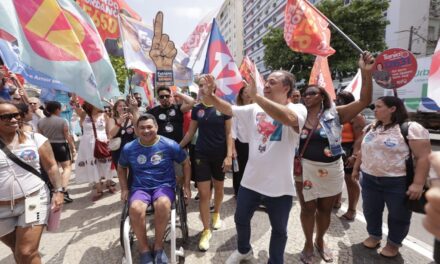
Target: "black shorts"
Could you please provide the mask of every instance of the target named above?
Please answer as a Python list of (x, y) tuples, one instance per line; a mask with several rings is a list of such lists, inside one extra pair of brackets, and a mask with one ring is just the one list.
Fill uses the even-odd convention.
[(198, 157), (196, 154), (194, 165), (195, 171), (195, 175), (194, 180), (197, 182), (209, 181), (213, 178), (216, 180), (220, 181), (224, 181), (225, 177), (222, 166), (223, 164), (224, 158), (204, 158)]
[(344, 172), (347, 174), (351, 174), (353, 170), (353, 168), (351, 167), (346, 167), (345, 165), (347, 160), (353, 153), (353, 147), (354, 143), (350, 142), (351, 143), (342, 143), (342, 148), (344, 149), (345, 155), (343, 155), (344, 168)]
[(71, 156), (70, 149), (68, 143), (51, 143), (52, 148), (55, 158), (56, 161), (59, 162), (71, 161)]

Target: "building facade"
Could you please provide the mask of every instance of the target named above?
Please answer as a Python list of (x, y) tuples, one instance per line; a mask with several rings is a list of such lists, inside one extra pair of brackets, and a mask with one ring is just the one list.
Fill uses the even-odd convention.
[(239, 65), (243, 58), (243, 0), (225, 0), (220, 9), (218, 14), (216, 18), (218, 24), (221, 32), (235, 62)]

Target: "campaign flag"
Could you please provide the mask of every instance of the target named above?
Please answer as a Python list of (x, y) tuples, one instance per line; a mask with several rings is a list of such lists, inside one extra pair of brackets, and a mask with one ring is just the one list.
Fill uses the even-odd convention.
[(284, 38), (287, 44), (293, 51), (312, 54), (318, 56), (328, 56), (334, 54), (335, 50), (330, 45), (330, 37), (331, 33), (328, 27), (328, 23), (322, 15), (316, 11), (314, 7), (306, 0), (288, 0), (285, 10), (284, 35)]
[[(109, 84), (113, 84), (112, 75), (115, 83), (114, 72), (110, 73), (106, 78), (98, 80), (90, 63), (100, 64), (105, 57), (102, 49), (98, 44), (100, 40), (98, 35), (94, 34), (94, 30), (75, 9), (68, 6), (68, 0), (61, 1), (51, 0), (2, 0), (0, 4), (0, 49), (0, 55), (9, 69), (14, 72), (21, 74), (30, 83), (43, 88), (61, 90), (75, 93), (97, 107), (102, 107), (100, 91), (101, 87), (107, 89)], [(65, 9), (60, 7), (59, 3), (64, 4)]]
[(141, 20), (141, 17), (133, 10), (128, 6), (124, 0), (76, 0), (77, 4), (91, 17), (102, 39), (109, 54), (117, 56), (123, 56), (122, 47), (120, 44), (120, 36), (118, 22), (118, 16), (120, 12), (125, 14), (137, 20)]
[(316, 56), (315, 62), (311, 72), (309, 81), (309, 85), (317, 85), (323, 87), (327, 92), (330, 96), (333, 101), (336, 97), (332, 79), (328, 63), (327, 57)]
[(217, 86), (217, 95), (230, 102), (234, 102), (236, 96), (243, 85), (241, 75), (237, 66), (233, 59), (216, 22), (213, 18), (211, 31), (207, 49), (206, 57), (203, 70), (203, 73), (213, 75)]
[(244, 79), (249, 83), (251, 79), (251, 75), (249, 74), (253, 73), (255, 79), (255, 83), (257, 88), (257, 93), (261, 95), (263, 95), (264, 84), (264, 80), (258, 70), (256, 66), (251, 60), (248, 56), (245, 56), (239, 68), (240, 73), (243, 79)]
[(219, 9), (214, 9), (202, 18), (181, 48), (183, 52), (185, 52), (189, 57), (189, 61), (188, 65), (193, 65), (199, 58), (205, 44), (208, 36), (211, 30), (212, 22), (213, 18), (217, 15)]
[(360, 93), (362, 86), (362, 81), (361, 72), (359, 68), (356, 74), (351, 81), (344, 90), (350, 92), (354, 96), (355, 100), (359, 100), (360, 98)]
[(438, 103), (440, 102), (440, 39), (436, 47), (434, 54), (433, 54), (429, 73), (428, 78), (428, 90), (427, 97), (431, 98), (432, 99)]

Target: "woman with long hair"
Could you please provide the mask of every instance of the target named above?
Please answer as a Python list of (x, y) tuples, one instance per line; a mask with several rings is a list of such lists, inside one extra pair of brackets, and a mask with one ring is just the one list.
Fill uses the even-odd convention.
[(81, 110), (78, 106), (75, 110), (81, 119), (81, 125), (83, 130), (83, 134), (80, 139), (79, 149), (76, 161), (76, 182), (81, 183), (88, 182), (94, 185), (92, 192), (92, 201), (95, 201), (99, 199), (103, 196), (103, 187), (104, 183), (110, 193), (115, 193), (116, 191), (112, 181), (111, 165), (112, 161), (111, 157), (108, 158), (98, 159), (94, 157), (94, 151), (96, 139), (94, 133), (93, 125), (95, 126), (97, 139), (104, 142), (108, 141), (106, 130), (106, 114), (87, 102), (84, 102)]
[[(376, 121), (365, 128), (365, 134), (362, 141), (360, 153), (354, 167), (352, 175), (357, 180), (361, 174), (360, 184), (362, 188), (363, 210), (367, 225), (368, 238), (363, 241), (364, 246), (371, 249), (376, 249), (380, 244), (382, 237), (382, 226), (383, 212), (386, 205), (388, 213), (388, 237), (386, 245), (380, 252), (383, 257), (396, 257), (400, 247), (409, 230), (411, 217), (411, 212), (405, 205), (405, 199), (420, 199), (429, 169), (429, 155), (431, 151), (431, 146), (428, 131), (416, 122), (408, 122), (408, 115), (402, 100), (393, 96), (385, 96), (376, 100), (374, 112)], [(406, 162), (407, 158), (413, 158), (415, 167), (413, 182), (408, 185), (407, 178)], [(401, 130), (404, 123), (408, 124), (406, 140)]]
[(70, 197), (67, 188), (70, 178), (72, 169), (71, 164), (72, 157), (71, 150), (75, 156), (75, 146), (72, 137), (71, 137), (67, 120), (61, 117), (61, 104), (56, 101), (47, 101), (44, 113), (46, 117), (39, 120), (38, 125), (37, 123), (38, 132), (48, 138), (55, 156), (56, 161), (58, 162), (62, 169), (62, 177), (63, 181), (61, 186), (65, 188), (64, 196), (64, 200), (67, 204), (73, 201)]
[(232, 163), (232, 147), (231, 124), (231, 117), (224, 115), (218, 111), (211, 105), (204, 103), (203, 98), (208, 89), (207, 84), (206, 75), (201, 75), (198, 82), (201, 103), (194, 106), (192, 110), (191, 122), (188, 131), (180, 143), (182, 147), (186, 146), (191, 140), (198, 129), (198, 136), (195, 149), (195, 179), (200, 196), (199, 207), (201, 218), (203, 225), (203, 229), (198, 246), (201, 251), (205, 251), (209, 249), (209, 242), (212, 236), (210, 225), (210, 210), (211, 188), (211, 181), (214, 188), (214, 209), (211, 222), (213, 230), (220, 229), (222, 225), (220, 217), (220, 211), (224, 193), (224, 186), (225, 172), (230, 171)]
[[(50, 210), (61, 210), (63, 199), (61, 180), (57, 164), (48, 140), (43, 136), (37, 133), (22, 132), (19, 127), (21, 116), (17, 107), (10, 103), (0, 100), (0, 139), (5, 148), (23, 162), (39, 171), (41, 163), (48, 176), (54, 188), (52, 199), (47, 185), (40, 177), (15, 162), (6, 154), (5, 149), (0, 150), (0, 240), (12, 250), (16, 263), (41, 263), (41, 257), (39, 253), (39, 246), (44, 227), (47, 223)], [(25, 206), (34, 205), (34, 210), (25, 209)]]
[[(301, 256), (301, 262), (306, 263), (312, 263), (314, 246), (324, 261), (333, 262), (333, 255), (330, 249), (324, 244), (324, 236), (330, 224), (331, 212), (337, 196), (342, 190), (344, 175), (342, 156), (344, 152), (341, 143), (342, 124), (350, 121), (371, 103), (372, 91), (372, 70), (374, 59), (370, 53), (364, 52), (359, 60), (359, 67), (362, 73), (362, 86), (360, 99), (344, 106), (335, 106), (325, 88), (315, 85), (308, 86), (304, 91), (302, 97), (308, 113), (304, 128), (300, 134), (300, 145), (298, 150), (302, 155), (302, 175), (295, 177), (297, 190), (301, 208), (301, 222), (306, 241)], [(316, 237), (313, 243), (313, 233), (316, 225)]]

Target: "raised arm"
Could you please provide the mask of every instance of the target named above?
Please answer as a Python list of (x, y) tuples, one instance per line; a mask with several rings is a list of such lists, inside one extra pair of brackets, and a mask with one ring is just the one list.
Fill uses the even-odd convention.
[(177, 92), (173, 95), (181, 99), (183, 102), (180, 108), (181, 112), (185, 113), (191, 110), (195, 103), (195, 101), (192, 97), (179, 92)]
[(360, 99), (349, 104), (336, 107), (340, 118), (340, 122), (343, 123), (349, 122), (351, 120), (370, 104), (372, 100), (372, 71), (374, 63), (374, 57), (370, 53), (366, 51), (361, 55), (358, 63), (361, 70), (362, 84), (360, 95)]

